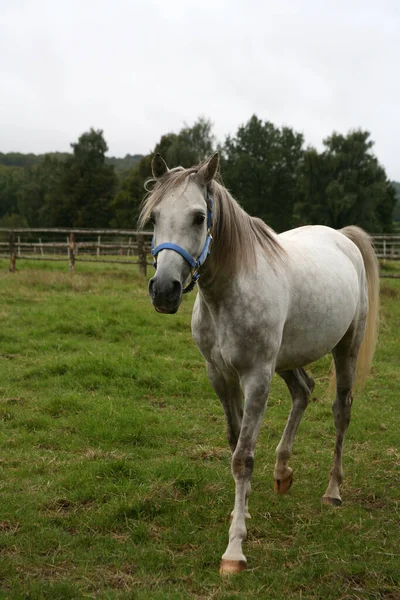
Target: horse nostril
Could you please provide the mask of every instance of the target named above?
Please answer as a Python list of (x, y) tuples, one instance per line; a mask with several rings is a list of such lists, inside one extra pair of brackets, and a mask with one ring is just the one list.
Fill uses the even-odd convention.
[(155, 296), (155, 278), (152, 278), (149, 282), (149, 294), (153, 299)]
[(171, 295), (181, 296), (180, 295), (182, 290), (182, 286), (180, 281), (178, 280), (174, 280), (172, 283), (172, 291)]

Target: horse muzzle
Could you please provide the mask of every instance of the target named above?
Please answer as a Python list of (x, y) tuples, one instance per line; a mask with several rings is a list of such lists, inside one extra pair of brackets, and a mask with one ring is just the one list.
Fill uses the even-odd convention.
[(182, 285), (180, 281), (176, 279), (168, 280), (160, 277), (156, 274), (149, 282), (149, 293), (154, 307), (157, 312), (165, 314), (172, 314), (176, 313), (182, 300)]

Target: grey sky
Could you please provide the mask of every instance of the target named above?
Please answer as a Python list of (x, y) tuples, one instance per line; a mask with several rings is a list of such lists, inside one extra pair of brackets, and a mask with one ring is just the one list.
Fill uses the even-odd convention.
[(217, 136), (221, 141), (254, 114), (279, 126), (288, 125), (304, 133), (307, 143), (320, 147), (322, 139), (336, 130), (345, 133), (352, 128), (361, 127), (369, 130), (376, 143), (375, 152), (391, 178), (400, 180), (400, 75), (400, 0), (337, 0), (330, 2), (319, 0), (203, 0), (199, 2), (179, 0), (0, 0), (0, 151), (44, 152), (69, 150), (69, 144), (90, 127), (103, 129), (112, 155), (145, 153), (152, 149), (162, 134), (180, 129), (184, 122), (191, 124), (200, 114), (211, 119)]

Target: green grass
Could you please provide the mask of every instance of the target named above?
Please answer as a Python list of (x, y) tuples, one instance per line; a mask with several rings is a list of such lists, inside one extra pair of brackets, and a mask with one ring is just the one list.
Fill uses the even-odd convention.
[(398, 260), (394, 261), (382, 260), (380, 261), (380, 265), (381, 273), (384, 275), (392, 275), (390, 276), (396, 275), (400, 278), (400, 261)]
[(283, 430), (290, 404), (285, 386), (276, 378), (258, 442), (245, 550), (249, 569), (240, 576), (220, 579), (218, 572), (220, 558), (225, 549), (234, 492), (222, 410), (206, 379), (203, 361), (191, 338), (190, 321), (193, 294), (186, 297), (177, 316), (156, 315), (149, 302), (146, 286), (132, 266), (77, 264), (77, 272), (71, 276), (64, 265), (18, 261), (15, 275), (7, 273), (7, 261), (0, 261), (0, 598), (58, 599), (87, 598), (124, 599), (231, 599), (238, 598), (299, 599), (400, 599), (399, 511), (400, 467), (399, 421), (400, 281), (386, 279), (382, 284), (383, 315), (380, 341), (371, 379), (353, 407), (353, 417), (345, 443), (343, 505), (339, 510), (321, 504), (332, 460), (334, 432), (329, 399), (326, 392), (330, 360), (326, 357), (310, 369), (318, 385), (297, 436), (292, 463), (296, 480), (288, 496), (273, 495), (274, 450)]

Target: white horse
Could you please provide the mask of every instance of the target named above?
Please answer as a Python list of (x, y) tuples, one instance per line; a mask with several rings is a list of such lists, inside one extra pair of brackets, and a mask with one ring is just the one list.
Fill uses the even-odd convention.
[(292, 470), (288, 465), (296, 432), (315, 385), (303, 367), (332, 351), (336, 373), (336, 396), (333, 407), (336, 436), (333, 465), (323, 501), (333, 505), (341, 505), (340, 486), (343, 480), (342, 457), (343, 439), (350, 420), (353, 385), (357, 374), (361, 382), (368, 373), (376, 341), (379, 303), (379, 276), (376, 258), (368, 234), (356, 227), (347, 227), (339, 231), (324, 226), (306, 226), (277, 235), (261, 221), (244, 212), (224, 187), (215, 180), (219, 160), (217, 152), (208, 161), (189, 169), (169, 169), (159, 154), (153, 160), (153, 189), (144, 202), (141, 218), (142, 225), (150, 218), (154, 224), (153, 252), (157, 270), (148, 287), (156, 311), (164, 313), (175, 313), (180, 305), (183, 293), (192, 289), (198, 280), (198, 293), (192, 314), (192, 330), (195, 341), (206, 362), (208, 377), (223, 406), (226, 418), (228, 439), (232, 452), (232, 471), (236, 486), (235, 500), (228, 545), (221, 562), (220, 573), (235, 573), (247, 568), (242, 544), (246, 536), (245, 519), (248, 515), (248, 502), (256, 442), (267, 401), (272, 375), (276, 372), (285, 380), (292, 398), (292, 408), (281, 439), (277, 447), (274, 473), (276, 493), (286, 493), (292, 482)]

